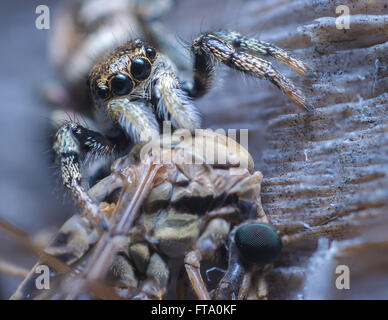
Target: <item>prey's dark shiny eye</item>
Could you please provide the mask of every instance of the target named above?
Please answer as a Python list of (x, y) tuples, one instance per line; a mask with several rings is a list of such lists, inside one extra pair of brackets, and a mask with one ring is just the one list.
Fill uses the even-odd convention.
[(280, 253), (282, 246), (281, 238), (277, 233), (270, 225), (262, 223), (255, 223), (251, 224), (247, 224), (240, 227), (236, 230), (235, 238), (235, 242), (242, 256), (248, 261), (255, 263), (264, 265), (265, 264), (272, 263)]
[(133, 77), (138, 80), (144, 80), (148, 78), (151, 72), (151, 65), (147, 60), (142, 58), (138, 58), (132, 62), (130, 71)]
[(147, 48), (146, 51), (146, 56), (151, 59), (154, 59), (156, 55), (156, 51), (152, 48)]
[(128, 75), (122, 74), (116, 74), (112, 79), (110, 83), (111, 85), (111, 89), (113, 93), (120, 96), (129, 94), (133, 88), (133, 85), (131, 80)]
[(108, 98), (110, 93), (109, 94), (109, 89), (106, 87), (101, 87), (97, 86), (96, 91), (97, 96), (101, 99), (106, 99)]

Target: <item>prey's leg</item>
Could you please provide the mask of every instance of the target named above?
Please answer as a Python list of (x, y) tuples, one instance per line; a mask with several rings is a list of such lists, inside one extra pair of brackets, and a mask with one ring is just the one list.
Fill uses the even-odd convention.
[(5, 260), (0, 260), (0, 274), (2, 273), (8, 275), (24, 278), (28, 276), (29, 270), (27, 270), (17, 265), (12, 263)]
[(248, 221), (237, 227), (230, 233), (229, 240), (229, 254), (228, 269), (224, 276), (220, 281), (215, 293), (214, 298), (219, 300), (230, 299), (246, 299), (251, 285), (251, 279), (254, 272), (262, 273), (266, 265), (273, 263), (280, 253), (282, 247), (281, 238), (277, 233), (269, 224), (261, 222), (261, 219)]
[[(193, 73), (194, 81), (192, 86), (188, 85), (185, 87), (190, 97), (199, 97), (206, 93), (211, 86), (213, 78), (215, 65), (216, 62), (224, 64), (232, 68), (261, 79), (267, 79), (273, 83), (295, 103), (300, 106), (306, 108), (310, 108), (303, 94), (293, 83), (274, 68), (271, 63), (255, 55), (240, 49), (227, 38), (216, 33), (204, 33), (199, 36), (193, 41), (192, 50), (194, 57)], [(294, 65), (294, 67), (303, 73), (304, 66), (298, 64), (296, 59), (291, 60), (284, 52), (267, 47), (266, 52), (271, 52), (279, 59)]]
[(250, 274), (249, 268), (242, 260), (234, 241), (231, 241), (229, 248), (229, 256), (228, 267), (227, 271), (223, 277), (220, 281), (216, 290), (214, 294), (214, 299), (219, 300), (230, 300), (243, 299), (247, 292), (249, 287), (249, 281), (251, 273)]
[(200, 270), (200, 265), (202, 260), (213, 260), (217, 251), (227, 238), (229, 232), (230, 226), (224, 219), (216, 218), (209, 222), (209, 223), (199, 239), (198, 240), (196, 250), (190, 252), (185, 256), (184, 262), (187, 273), (193, 289), (197, 296), (201, 300), (210, 300), (210, 295), (202, 278)]
[(185, 266), (187, 274), (193, 289), (199, 300), (210, 300), (210, 296), (205, 284), (202, 278), (200, 271), (200, 265), (202, 258), (200, 253), (197, 249), (186, 254), (184, 261)]
[(82, 175), (81, 170), (82, 162), (87, 154), (91, 154), (97, 156), (113, 154), (114, 146), (103, 136), (96, 132), (87, 129), (74, 122), (69, 122), (62, 126), (58, 131), (56, 135), (56, 139), (53, 147), (61, 166), (61, 174), (64, 185), (69, 189), (85, 215), (94, 223), (106, 225), (104, 216), (95, 203), (91, 199), (85, 190), (82, 186)]

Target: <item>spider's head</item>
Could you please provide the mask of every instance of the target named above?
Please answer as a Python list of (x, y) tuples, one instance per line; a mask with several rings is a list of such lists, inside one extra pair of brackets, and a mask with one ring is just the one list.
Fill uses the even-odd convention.
[[(155, 49), (142, 41), (141, 39), (136, 39), (117, 48), (107, 56), (102, 59), (94, 66), (89, 75), (88, 84), (92, 99), (97, 107), (104, 107), (109, 109), (109, 104), (114, 100), (132, 95), (137, 97), (136, 89), (148, 82), (152, 71), (153, 65), (157, 57), (157, 53)], [(115, 113), (110, 115), (115, 121)]]
[(106, 113), (113, 122), (119, 123), (132, 138), (134, 142), (146, 142), (154, 135), (159, 133), (159, 126), (155, 116), (147, 101), (148, 96), (153, 73), (158, 59), (158, 55), (155, 49), (140, 39), (136, 39), (117, 48), (108, 55), (101, 59), (92, 69), (89, 76), (88, 83), (89, 90), (93, 101), (96, 108)]

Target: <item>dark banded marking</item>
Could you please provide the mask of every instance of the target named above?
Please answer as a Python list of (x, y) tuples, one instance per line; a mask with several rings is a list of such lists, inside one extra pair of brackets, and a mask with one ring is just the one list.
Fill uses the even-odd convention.
[(187, 196), (183, 197), (178, 200), (171, 203), (170, 205), (177, 211), (187, 213), (199, 215), (203, 215), (215, 209), (220, 208), (225, 206), (229, 206), (234, 204), (238, 207), (239, 200), (237, 194), (227, 194), (223, 193), (215, 198), (211, 195), (205, 196)]
[(71, 236), (71, 233), (66, 233), (60, 232), (55, 238), (53, 242), (50, 246), (51, 247), (58, 247), (67, 245)]

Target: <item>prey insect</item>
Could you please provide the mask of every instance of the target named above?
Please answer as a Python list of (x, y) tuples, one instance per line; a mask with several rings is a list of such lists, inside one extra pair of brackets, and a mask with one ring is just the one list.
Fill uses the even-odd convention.
[[(161, 149), (150, 148), (150, 144), (140, 144), (134, 147), (130, 154), (115, 161), (112, 167), (112, 173), (91, 188), (88, 193), (104, 210), (109, 222), (109, 230), (95, 229), (90, 220), (81, 215), (74, 216), (65, 223), (52, 243), (45, 251), (63, 263), (71, 266), (73, 272), (61, 274), (52, 269), (55, 281), (50, 290), (33, 290), (34, 273), (25, 279), (14, 295), (14, 299), (34, 298), (39, 299), (115, 298), (138, 299), (160, 299), (168, 295), (183, 298), (185, 294), (172, 292), (170, 284), (179, 273), (174, 274), (169, 270), (179, 270), (184, 267), (194, 292), (199, 299), (244, 299), (252, 290), (257, 297), (258, 284), (251, 280), (276, 258), (281, 248), (281, 239), (270, 225), (261, 206), (260, 195), (261, 172), (253, 172), (253, 162), (248, 152), (233, 140), (208, 130), (198, 130), (194, 138), (186, 132), (184, 141), (178, 130), (167, 145), (162, 138)], [(205, 260), (216, 264), (220, 247), (227, 245), (227, 269), (214, 290), (209, 291), (202, 275), (201, 265)], [(212, 161), (214, 150), (224, 156)], [(107, 204), (104, 200), (114, 198), (113, 202)], [(106, 187), (114, 185), (114, 189)]]

